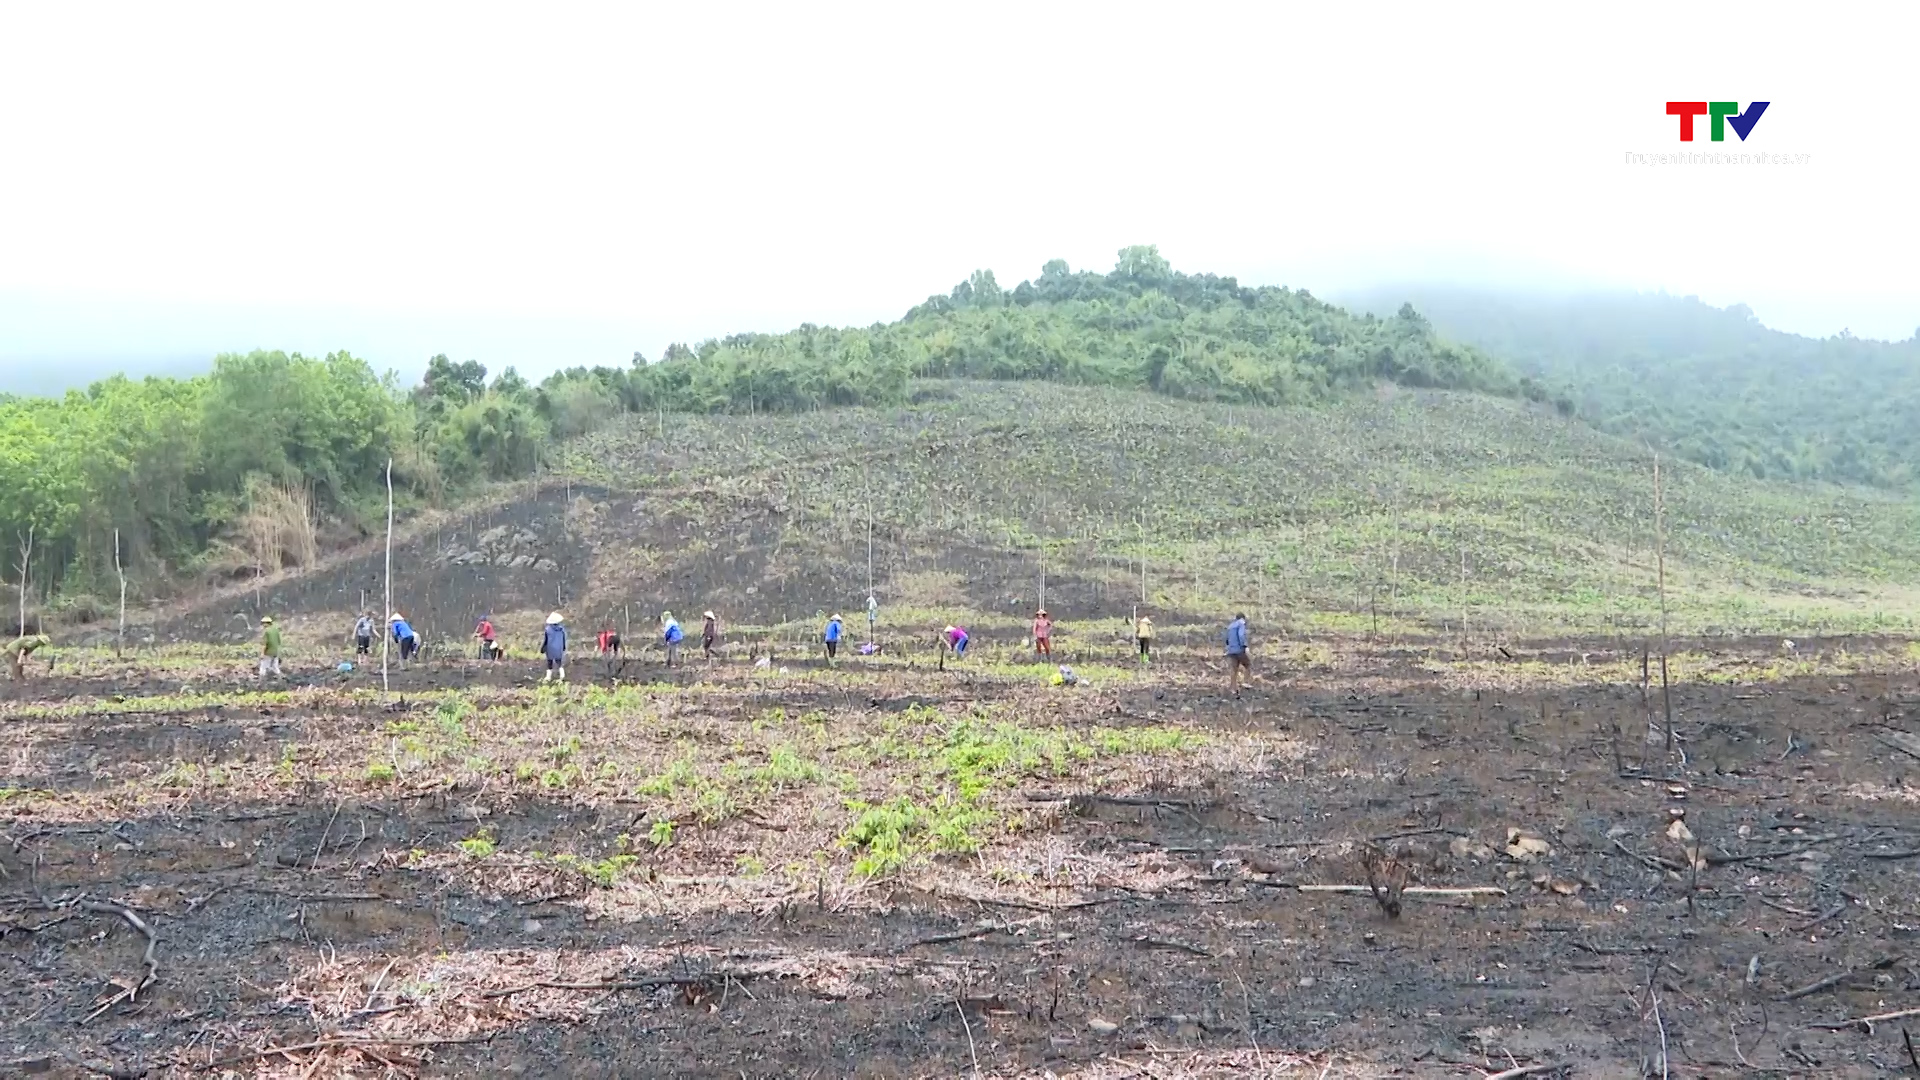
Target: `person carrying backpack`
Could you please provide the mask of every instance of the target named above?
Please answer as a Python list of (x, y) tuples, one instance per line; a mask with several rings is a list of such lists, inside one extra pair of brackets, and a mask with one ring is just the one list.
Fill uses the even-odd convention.
[(552, 681), (557, 671), (559, 681), (564, 683), (566, 678), (565, 659), (567, 644), (567, 634), (561, 613), (555, 611), (547, 617), (543, 633), (542, 652), (546, 661), (546, 670), (543, 682)]
[(829, 620), (826, 626), (823, 637), (827, 659), (830, 665), (835, 660), (838, 646), (843, 635), (842, 617), (838, 614), (834, 614)]

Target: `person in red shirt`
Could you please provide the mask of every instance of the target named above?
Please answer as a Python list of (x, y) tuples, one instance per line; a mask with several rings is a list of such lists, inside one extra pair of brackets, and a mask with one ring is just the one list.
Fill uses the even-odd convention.
[(478, 624), (474, 636), (480, 641), (480, 654), (482, 659), (493, 660), (499, 659), (502, 651), (496, 640), (496, 632), (489, 615), (482, 618)]
[(1052, 624), (1048, 612), (1043, 608), (1037, 611), (1033, 627), (1034, 646), (1039, 657), (1051, 659), (1051, 645)]
[(621, 638), (618, 632), (611, 628), (607, 628), (600, 632), (597, 639), (599, 651), (602, 656), (610, 656), (619, 657), (622, 653), (622, 645)]

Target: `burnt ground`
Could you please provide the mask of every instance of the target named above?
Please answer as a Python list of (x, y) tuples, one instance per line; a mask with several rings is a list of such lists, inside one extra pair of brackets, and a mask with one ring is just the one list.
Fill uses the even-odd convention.
[[(718, 609), (728, 626), (771, 626), (819, 617), (821, 596), (864, 596), (868, 586), (865, 534), (847, 524), (817, 521), (787, 506), (710, 489), (663, 489), (636, 496), (591, 486), (550, 483), (513, 492), (470, 511), (404, 528), (393, 545), (394, 607), (403, 612), (430, 647), (451, 656), (465, 650), (475, 622), (488, 613), (514, 641), (537, 638), (540, 617), (556, 606), (567, 612), (577, 628), (621, 627), (647, 637), (659, 612)], [(245, 578), (219, 584), (163, 613), (133, 612), (127, 641), (136, 645), (255, 641), (259, 616), (307, 613), (312, 636), (345, 637), (358, 609), (382, 614), (387, 557), (378, 537), (334, 554), (318, 567), (265, 579), (257, 588)], [(890, 608), (897, 602), (1022, 618), (1030, 611), (1043, 570), (1038, 558), (958, 541), (916, 546), (882, 527), (875, 535), (873, 583)], [(1053, 567), (1046, 584), (1050, 602), (1092, 618), (1129, 618), (1134, 594), (1125, 562), (1076, 555), (1073, 565)], [(105, 647), (115, 640), (110, 624), (81, 627), (72, 637), (81, 644)], [(1165, 585), (1182, 585), (1186, 575), (1171, 567), (1158, 575)]]
[[(384, 787), (302, 768), (277, 790), (209, 776), (263, 774), (327, 739), (382, 739), (397, 718), (431, 713), (432, 698), (160, 703), (147, 713), (92, 686), (45, 679), (5, 708), (9, 758), (0, 764), (1, 1074), (82, 1075), (80, 1061), (124, 1075), (1226, 1076), (1480, 1076), (1528, 1066), (1564, 1066), (1571, 1075), (1896, 1075), (1914, 1072), (1898, 1019), (1849, 1025), (1851, 1019), (1920, 1008), (1915, 870), (1920, 864), (1920, 736), (1920, 682), (1900, 653), (1784, 676), (1766, 655), (1724, 654), (1718, 678), (1674, 687), (1676, 750), (1646, 745), (1647, 707), (1621, 666), (1567, 667), (1559, 644), (1553, 664), (1458, 668), (1363, 650), (1229, 699), (1212, 667), (1178, 656), (1147, 678), (1037, 699), (1029, 679), (920, 669), (872, 681), (758, 683), (744, 664), (705, 674), (714, 723), (745, 726), (766, 707), (825, 711), (852, 732), (914, 704), (1034, 710), (1066, 726), (1169, 724), (1296, 751), (1130, 774), (1088, 800), (1089, 778), (1025, 772), (1003, 798), (1049, 810), (1013, 840), (1032, 873), (1009, 874), (995, 853), (938, 857), (872, 882), (850, 873), (843, 853), (763, 876), (726, 868), (806, 830), (801, 818), (686, 821), (672, 851), (604, 889), (576, 874), (478, 871), (441, 857), (484, 820), (500, 850), (609, 850), (646, 816), (633, 800), (422, 776)], [(1368, 896), (1299, 890), (1299, 885), (1364, 883), (1369, 841), (1417, 887), (1500, 888), (1504, 896), (1405, 896), (1397, 919)], [(473, 681), (472, 664), (408, 672), (408, 692)], [(119, 909), (152, 927), (157, 978), (141, 991), (143, 944)]]

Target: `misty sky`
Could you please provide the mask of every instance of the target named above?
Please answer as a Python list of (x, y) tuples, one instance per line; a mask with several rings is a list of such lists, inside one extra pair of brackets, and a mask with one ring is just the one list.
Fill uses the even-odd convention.
[[(1053, 257), (1104, 271), (1121, 245), (1155, 242), (1177, 267), (1334, 294), (1392, 281), (1635, 287), (1750, 304), (1766, 324), (1803, 333), (1908, 338), (1920, 324), (1920, 221), (1912, 197), (1920, 151), (1903, 129), (1920, 13), (1913, 6), (1559, 5), (726, 5), (6, 5), (0, 26), (0, 367), (147, 363), (257, 347), (352, 352), (410, 373), (435, 351), (534, 373), (733, 332), (887, 320), (984, 266), (1010, 286)], [(1748, 141), (1679, 143), (1668, 99), (1771, 101)], [(1813, 155), (1805, 166), (1632, 166), (1625, 155), (1685, 150)]]

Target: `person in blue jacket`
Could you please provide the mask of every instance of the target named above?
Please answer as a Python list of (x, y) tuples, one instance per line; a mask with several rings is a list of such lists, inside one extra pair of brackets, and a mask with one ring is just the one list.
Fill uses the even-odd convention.
[(416, 656), (419, 650), (419, 638), (400, 612), (391, 613), (390, 624), (392, 636), (399, 648), (400, 660), (403, 665)]
[(680, 646), (684, 638), (684, 632), (671, 612), (663, 612), (660, 619), (667, 656), (667, 666), (671, 668), (678, 663)]
[(1230, 686), (1234, 696), (1238, 697), (1241, 689), (1240, 675), (1245, 672), (1249, 686), (1251, 684), (1250, 643), (1245, 613), (1237, 613), (1235, 618), (1228, 626), (1225, 633), (1225, 642), (1230, 678)]
[(826, 625), (823, 637), (827, 659), (830, 665), (834, 660), (837, 654), (837, 649), (843, 635), (843, 626), (842, 617), (836, 613), (831, 617)]
[(548, 616), (544, 628), (542, 651), (546, 661), (546, 670), (543, 682), (552, 681), (558, 672), (558, 681), (564, 683), (566, 677), (565, 664), (565, 655), (567, 644), (567, 634), (561, 613), (555, 611)]

